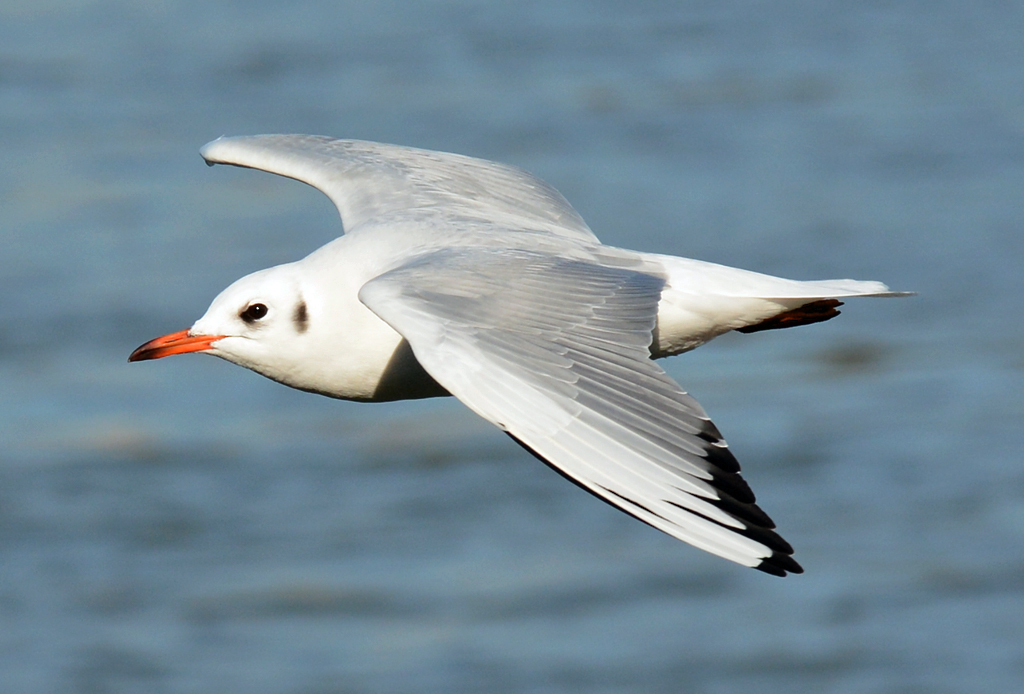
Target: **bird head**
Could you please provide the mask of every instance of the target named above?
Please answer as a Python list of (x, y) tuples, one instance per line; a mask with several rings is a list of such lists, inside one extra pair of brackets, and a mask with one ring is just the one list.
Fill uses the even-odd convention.
[(309, 328), (309, 308), (303, 296), (298, 278), (291, 265), (282, 265), (251, 274), (238, 280), (216, 297), (205, 314), (191, 328), (154, 339), (140, 346), (129, 357), (130, 362), (141, 361), (194, 352), (214, 355), (279, 381), (286, 381), (297, 346)]

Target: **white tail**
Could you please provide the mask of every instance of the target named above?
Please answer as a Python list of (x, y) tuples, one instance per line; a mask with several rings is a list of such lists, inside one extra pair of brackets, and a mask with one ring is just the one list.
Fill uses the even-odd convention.
[[(838, 314), (834, 307), (841, 303), (825, 300), (864, 296), (885, 297), (906, 296), (912, 293), (892, 291), (882, 282), (844, 279), (815, 281), (797, 281), (686, 258), (652, 254), (645, 257), (662, 265), (669, 278), (659, 306), (658, 326), (653, 356), (659, 358), (690, 350), (730, 330), (787, 327), (826, 320)], [(821, 301), (803, 314), (781, 315)]]

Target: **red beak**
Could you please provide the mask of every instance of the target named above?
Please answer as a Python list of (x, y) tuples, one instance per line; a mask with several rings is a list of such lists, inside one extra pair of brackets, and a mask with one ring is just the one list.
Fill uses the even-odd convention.
[(129, 357), (128, 361), (132, 362), (163, 358), (170, 355), (204, 351), (210, 348), (213, 343), (226, 337), (222, 335), (211, 336), (207, 335), (191, 336), (188, 330), (185, 330), (157, 338), (146, 343), (137, 348)]

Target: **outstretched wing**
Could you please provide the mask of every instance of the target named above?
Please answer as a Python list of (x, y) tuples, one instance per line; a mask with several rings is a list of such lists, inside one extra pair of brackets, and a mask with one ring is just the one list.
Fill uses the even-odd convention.
[(791, 556), (792, 548), (772, 530), (775, 525), (755, 503), (755, 497), (739, 473), (739, 466), (704, 410), (651, 360), (649, 351), (664, 278), (600, 259), (572, 259), (528, 251), (460, 248), (437, 251), (417, 258), (368, 282), (360, 291), (360, 300), (407, 339), (421, 365), (447, 390), (565, 476), (614, 506), (685, 542), (744, 565), (778, 575), (803, 571)]
[(592, 242), (597, 240), (580, 216), (554, 187), (516, 167), (459, 155), (370, 142), (303, 135), (262, 135), (245, 137), (221, 138), (205, 145), (200, 152), (208, 164), (227, 164), (262, 170), (299, 180), (324, 192), (339, 209), (345, 230), (351, 233), (366, 222), (428, 221), (455, 222), (479, 221), (497, 224), (506, 228), (536, 230)]

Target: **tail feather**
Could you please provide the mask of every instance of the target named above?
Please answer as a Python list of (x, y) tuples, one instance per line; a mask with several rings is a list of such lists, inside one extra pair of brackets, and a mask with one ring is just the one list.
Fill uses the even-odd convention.
[(839, 314), (840, 299), (851, 297), (885, 297), (906, 296), (911, 293), (894, 292), (881, 282), (845, 279), (814, 281), (792, 280), (690, 259), (660, 255), (647, 257), (660, 263), (669, 277), (659, 307), (658, 326), (651, 355), (658, 358), (690, 350), (730, 330), (748, 333), (827, 321)]
[(669, 284), (682, 290), (703, 294), (711, 294), (724, 297), (771, 299), (820, 299), (853, 296), (898, 296), (906, 293), (894, 292), (882, 282), (839, 279), (808, 281), (793, 280), (702, 261), (672, 256), (656, 255), (655, 259), (661, 263), (669, 276)]

